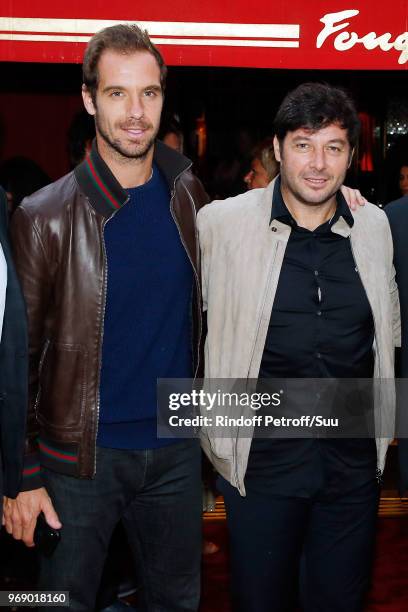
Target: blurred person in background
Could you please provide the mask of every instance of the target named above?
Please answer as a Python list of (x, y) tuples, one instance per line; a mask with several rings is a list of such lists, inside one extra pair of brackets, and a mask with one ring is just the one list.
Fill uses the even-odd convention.
[(402, 196), (408, 196), (408, 162), (401, 165), (399, 172), (399, 188)]
[(248, 190), (258, 188), (267, 187), (271, 180), (275, 178), (279, 172), (279, 164), (275, 157), (273, 145), (273, 138), (267, 138), (258, 144), (253, 151), (253, 156), (250, 169), (243, 179), (247, 186)]
[(184, 138), (179, 119), (177, 115), (173, 115), (171, 116), (165, 116), (163, 120), (158, 134), (158, 138), (166, 145), (182, 154), (184, 153)]
[(6, 192), (7, 197), (9, 214), (12, 215), (15, 210), (26, 196), (30, 195), (51, 182), (50, 178), (37, 163), (30, 159), (22, 156), (16, 156), (3, 161), (0, 165), (0, 184)]
[(212, 169), (208, 176), (210, 182), (207, 186), (212, 196), (218, 199), (222, 199), (240, 194), (245, 188), (244, 175), (245, 177), (253, 157), (252, 153), (257, 140), (254, 136), (253, 131), (250, 127), (243, 125), (240, 126), (231, 124), (227, 126), (229, 131), (223, 134), (218, 134), (218, 140), (216, 157), (212, 163)]
[(93, 118), (84, 109), (74, 116), (68, 131), (68, 152), (70, 165), (70, 169), (74, 168), (84, 160), (90, 153), (92, 146), (93, 139), (95, 138), (95, 123)]
[[(391, 202), (384, 208), (389, 220), (393, 237), (394, 253), (394, 263), (396, 271), (396, 278), (399, 290), (402, 327), (401, 350), (397, 352), (397, 375), (403, 379), (408, 378), (408, 337), (407, 333), (408, 325), (408, 161), (400, 166), (399, 175), (399, 187), (402, 197)], [(408, 491), (408, 438), (402, 435), (407, 432), (402, 431), (398, 441), (399, 477), (399, 490), (401, 497), (405, 497)], [(399, 406), (405, 407), (404, 398), (400, 400)], [(402, 424), (405, 419), (401, 419)]]

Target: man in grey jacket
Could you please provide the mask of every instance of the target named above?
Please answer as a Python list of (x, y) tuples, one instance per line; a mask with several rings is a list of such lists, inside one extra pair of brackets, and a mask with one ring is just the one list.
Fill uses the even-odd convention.
[[(358, 138), (359, 122), (355, 107), (343, 90), (310, 82), (287, 94), (275, 118), (275, 156), (281, 164), (281, 175), (266, 188), (206, 206), (198, 215), (202, 263), (204, 305), (207, 310), (208, 330), (205, 353), (206, 378), (319, 379), (393, 379), (394, 336), (398, 333), (399, 306), (392, 262), (393, 252), (389, 224), (383, 212), (370, 204), (351, 213), (340, 191)], [(368, 582), (378, 500), (378, 482), (384, 463), (395, 405), (394, 385), (384, 384), (374, 400), (376, 423), (382, 424), (377, 442), (368, 436), (363, 439), (262, 439), (239, 435), (219, 436), (216, 431), (203, 431), (203, 447), (221, 475), (219, 486), (225, 498), (231, 542), (232, 575), (235, 609), (244, 612), (281, 612), (293, 609), (300, 559), (302, 554), (302, 603), (306, 611), (356, 612), (361, 609)]]

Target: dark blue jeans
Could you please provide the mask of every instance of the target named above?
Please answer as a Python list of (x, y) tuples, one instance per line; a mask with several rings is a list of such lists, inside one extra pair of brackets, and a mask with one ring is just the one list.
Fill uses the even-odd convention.
[(224, 495), (230, 538), (232, 579), (231, 588), (235, 612), (293, 612), (297, 607), (297, 590), (300, 574), (302, 610), (306, 612), (361, 612), (370, 577), (379, 493), (375, 477), (340, 496), (326, 495), (323, 490), (310, 497), (281, 496), (273, 494), (264, 494), (258, 489), (254, 491), (248, 485), (246, 497), (241, 497), (237, 490), (221, 477), (217, 486)]
[(141, 582), (144, 601), (142, 609), (151, 612), (179, 612), (196, 611), (199, 603), (201, 547), (201, 525), (202, 503), (201, 497), (200, 448), (197, 440), (188, 440), (157, 449), (131, 451), (101, 448), (97, 448), (97, 471), (94, 480), (77, 479), (46, 470), (44, 474), (45, 485), (63, 525), (60, 542), (51, 559), (41, 558), (39, 589), (48, 590), (66, 590), (70, 592), (70, 611), (94, 611), (95, 600), (112, 532), (119, 521), (123, 522)]

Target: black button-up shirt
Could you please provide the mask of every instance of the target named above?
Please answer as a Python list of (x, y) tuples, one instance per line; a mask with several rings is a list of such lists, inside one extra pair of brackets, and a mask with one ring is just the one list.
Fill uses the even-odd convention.
[(353, 257), (350, 240), (330, 231), (341, 215), (350, 226), (355, 222), (341, 193), (337, 194), (337, 208), (333, 218), (312, 231), (298, 226), (286, 207), (281, 194), (280, 181), (276, 180), (273, 197), (272, 217), (291, 226), (292, 230), (287, 244), (272, 311), (259, 374), (260, 378), (358, 378), (370, 378), (373, 373), (373, 355), (374, 325), (371, 309)]
[[(276, 219), (291, 226), (292, 230), (287, 244), (272, 311), (259, 374), (259, 378), (372, 378), (374, 361), (373, 351), (374, 327), (372, 312), (353, 257), (350, 240), (332, 232), (332, 228), (341, 215), (351, 228), (354, 221), (342, 194), (337, 193), (337, 208), (333, 218), (312, 231), (298, 226), (284, 203), (278, 178), (275, 184), (271, 220)], [(374, 439), (265, 439), (253, 438), (245, 481), (248, 491), (305, 497), (311, 497), (323, 491), (330, 496), (343, 493), (375, 477), (376, 449)]]

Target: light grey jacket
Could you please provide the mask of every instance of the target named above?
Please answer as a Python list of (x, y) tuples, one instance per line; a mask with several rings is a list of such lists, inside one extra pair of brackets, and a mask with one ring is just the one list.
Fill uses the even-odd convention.
[[(202, 275), (204, 308), (207, 312), (208, 333), (205, 348), (205, 378), (257, 379), (259, 371), (278, 280), (291, 228), (275, 219), (271, 223), (271, 210), (274, 185), (273, 181), (266, 189), (256, 189), (223, 201), (214, 201), (200, 210), (197, 220), (202, 260)], [(394, 346), (400, 342), (399, 302), (393, 263), (393, 245), (388, 221), (383, 211), (369, 203), (353, 212), (354, 224), (352, 229), (341, 216), (333, 226), (332, 231), (351, 240), (352, 252), (373, 313), (375, 329), (374, 353), (375, 357), (374, 378), (394, 379)], [(251, 441), (246, 429), (245, 436), (239, 435), (239, 429), (230, 437), (217, 437), (214, 431), (208, 428), (201, 431), (203, 449), (219, 473), (245, 496), (244, 481)], [(378, 431), (391, 431), (395, 413), (395, 390), (393, 384), (378, 385), (375, 399), (376, 425)], [(377, 438), (378, 469), (383, 470), (387, 448), (391, 438)]]

